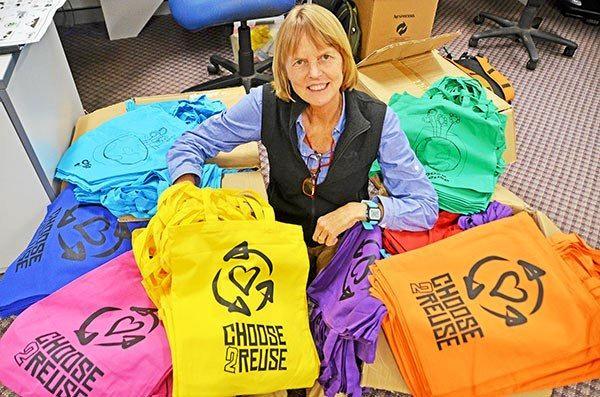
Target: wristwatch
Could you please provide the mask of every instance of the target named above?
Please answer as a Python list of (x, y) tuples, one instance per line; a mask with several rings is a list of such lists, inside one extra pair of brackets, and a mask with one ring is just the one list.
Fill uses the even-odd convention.
[(368, 230), (372, 230), (374, 225), (378, 225), (382, 218), (382, 211), (378, 204), (373, 201), (369, 200), (362, 200), (361, 203), (367, 204), (366, 215), (366, 220), (362, 222), (364, 228)]

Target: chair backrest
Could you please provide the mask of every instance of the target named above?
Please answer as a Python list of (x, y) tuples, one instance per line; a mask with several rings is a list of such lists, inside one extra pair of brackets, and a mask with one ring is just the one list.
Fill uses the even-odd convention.
[(169, 4), (173, 17), (178, 24), (189, 30), (198, 30), (213, 26), (247, 20), (277, 16), (287, 12), (295, 6), (296, 0), (169, 0)]

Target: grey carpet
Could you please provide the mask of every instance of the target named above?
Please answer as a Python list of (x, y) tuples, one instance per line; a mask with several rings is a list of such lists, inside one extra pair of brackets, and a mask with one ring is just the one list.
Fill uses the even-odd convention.
[[(510, 167), (502, 179), (503, 184), (535, 207), (544, 211), (565, 231), (576, 231), (594, 246), (600, 245), (598, 196), (600, 192), (598, 184), (600, 101), (598, 86), (600, 79), (600, 52), (599, 27), (586, 25), (577, 20), (563, 17), (550, 5), (545, 5), (539, 14), (544, 18), (542, 29), (562, 34), (580, 45), (573, 59), (562, 57), (562, 47), (545, 43), (539, 44), (540, 62), (536, 71), (527, 71), (524, 66), (528, 58), (521, 45), (506, 39), (482, 39), (478, 48), (470, 53), (481, 52), (513, 82), (517, 93), (514, 105), (516, 113), (518, 161)], [(205, 68), (209, 55), (216, 53), (231, 59), (230, 45), (223, 28), (212, 28), (196, 34), (188, 32), (176, 25), (169, 16), (154, 17), (137, 38), (110, 42), (103, 24), (89, 24), (61, 30), (61, 37), (85, 110), (92, 111), (131, 97), (175, 93), (209, 78)], [(456, 56), (467, 50), (468, 39), (472, 33), (493, 25), (476, 26), (470, 20), (480, 10), (490, 11), (511, 19), (517, 18), (522, 6), (515, 1), (469, 0), (440, 0), (433, 34), (461, 30), (462, 36), (446, 47)], [(554, 389), (553, 397), (600, 397), (600, 380)], [(396, 396), (400, 394), (370, 390), (368, 396)], [(5, 330), (13, 318), (0, 319), (0, 336)], [(9, 391), (0, 385), (0, 396), (15, 396)]]
[(206, 67), (209, 55), (218, 54), (232, 59), (232, 50), (225, 28), (219, 27), (208, 29), (196, 34), (187, 31), (177, 25), (169, 15), (152, 18), (137, 38), (110, 41), (103, 23), (80, 25), (67, 29), (61, 29), (60, 34), (65, 52), (84, 107), (88, 112), (132, 97), (174, 93), (207, 80), (209, 76)]

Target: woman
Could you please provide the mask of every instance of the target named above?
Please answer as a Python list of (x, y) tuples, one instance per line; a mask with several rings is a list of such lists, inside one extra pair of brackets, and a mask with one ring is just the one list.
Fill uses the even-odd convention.
[[(361, 220), (393, 229), (414, 231), (432, 228), (438, 213), (437, 196), (409, 145), (394, 112), (383, 103), (355, 90), (358, 73), (345, 32), (336, 17), (325, 8), (315, 5), (302, 5), (294, 8), (287, 16), (278, 33), (273, 64), (274, 84), (251, 89), (248, 95), (227, 111), (208, 120), (179, 138), (167, 154), (171, 179), (177, 183), (188, 181), (198, 183), (204, 161), (222, 151), (228, 152), (242, 143), (261, 140), (267, 149), (270, 165), (269, 201), (280, 221), (302, 225), (307, 245), (334, 246), (339, 235)], [(368, 202), (368, 171), (375, 158), (379, 160), (385, 185), (391, 197), (378, 197)]]

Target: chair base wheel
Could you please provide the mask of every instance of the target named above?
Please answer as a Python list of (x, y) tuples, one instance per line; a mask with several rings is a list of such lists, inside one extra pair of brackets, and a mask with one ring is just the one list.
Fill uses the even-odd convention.
[(542, 18), (540, 17), (534, 17), (533, 21), (532, 22), (532, 28), (537, 29), (538, 29), (542, 22)]
[(479, 25), (483, 24), (485, 18), (482, 16), (478, 14), (473, 18), (473, 22), (477, 25)]
[(529, 60), (526, 65), (526, 68), (529, 70), (535, 70), (537, 66), (538, 62), (537, 60)]
[(478, 43), (478, 39), (472, 38), (470, 38), (468, 43), (469, 47), (475, 47), (473, 48), (477, 47)]
[(563, 55), (569, 57), (573, 57), (577, 48), (571, 47), (565, 47), (564, 52), (563, 50)]
[(218, 65), (210, 64), (207, 66), (207, 70), (209, 74), (214, 75), (219, 74), (220, 70), (220, 68)]

